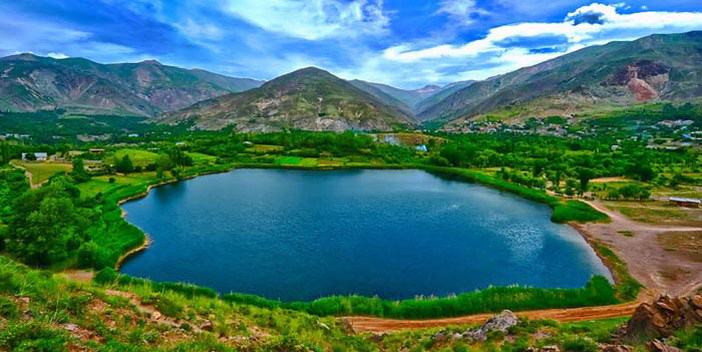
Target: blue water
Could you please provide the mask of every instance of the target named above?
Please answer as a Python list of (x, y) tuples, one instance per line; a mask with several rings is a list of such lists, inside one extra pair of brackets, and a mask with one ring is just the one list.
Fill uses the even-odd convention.
[(418, 170), (308, 171), (248, 169), (201, 177), (153, 189), (147, 197), (123, 204), (128, 220), (142, 229), (153, 239), (152, 247), (127, 261), (120, 271), (128, 274), (160, 281), (182, 281), (210, 287), (224, 293), (233, 291), (289, 300), (311, 300), (322, 296), (356, 294), (392, 299), (412, 298), (418, 295), (448, 295), (498, 285), (520, 284), (541, 287), (582, 288), (593, 274), (610, 274), (579, 234), (570, 227), (550, 222), (550, 207), (479, 185), (446, 180)]

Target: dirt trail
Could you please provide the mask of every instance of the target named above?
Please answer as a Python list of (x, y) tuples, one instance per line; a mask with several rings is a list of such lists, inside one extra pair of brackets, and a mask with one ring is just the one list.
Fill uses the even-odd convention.
[[(611, 219), (611, 223), (589, 223), (574, 226), (585, 236), (606, 243), (627, 265), (629, 272), (652, 292), (657, 293), (665, 293), (677, 296), (690, 294), (702, 285), (702, 263), (697, 259), (679, 251), (671, 250), (660, 243), (659, 236), (664, 234), (702, 231), (702, 227), (694, 227), (646, 224), (634, 221), (616, 211), (611, 210), (598, 201), (583, 201), (594, 208), (608, 215)], [(621, 235), (623, 231), (630, 232), (631, 236)]]
[[(440, 319), (418, 320), (409, 320), (389, 319), (366, 317), (347, 317), (341, 318), (347, 322), (350, 323), (356, 333), (390, 333), (408, 329), (414, 329), (453, 325), (467, 325), (482, 324), (495, 314), (477, 314), (466, 316)], [(630, 316), (641, 302), (637, 301), (628, 303), (608, 306), (561, 309), (554, 309), (518, 312), (517, 315), (527, 317), (531, 320), (538, 319), (549, 319), (561, 322), (573, 322), (600, 319)]]
[[(138, 297), (134, 293), (109, 289), (105, 291), (109, 295), (115, 296), (119, 296), (123, 298), (128, 299), (130, 303), (136, 307), (141, 313), (147, 313), (151, 316), (150, 320), (156, 323), (161, 324), (167, 325), (173, 327), (180, 327), (181, 324), (177, 320), (170, 317), (164, 315), (160, 312), (154, 307), (147, 305), (142, 304)], [(199, 327), (191, 325), (192, 330), (197, 333), (202, 331)]]

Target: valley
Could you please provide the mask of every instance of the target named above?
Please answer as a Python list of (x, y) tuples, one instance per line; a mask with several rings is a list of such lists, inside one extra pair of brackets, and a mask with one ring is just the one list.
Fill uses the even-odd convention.
[[(371, 28), (382, 51), (346, 51), (360, 40), (357, 34), (331, 38), (340, 21), (317, 23), (308, 28), (265, 30), (266, 22), (240, 14), (223, 28), (194, 21), (210, 11), (192, 12), (193, 18), (173, 24), (147, 51), (97, 42), (134, 34), (125, 30), (99, 36), (78, 31), (60, 32), (81, 39), (86, 58), (46, 50), (7, 52), (0, 59), (0, 351), (355, 351), (654, 352), (699, 351), (702, 342), (702, 30), (630, 32), (619, 40), (595, 40), (590, 31), (610, 25), (638, 10), (622, 5), (593, 4), (569, 14), (559, 28), (575, 29), (569, 35), (528, 37), (542, 25), (525, 23), (505, 24), (481, 34), (468, 44), (423, 42), (417, 47), (386, 36), (388, 28)], [(214, 50), (215, 41), (255, 27), (262, 31), (245, 38), (256, 45), (256, 59), (236, 61), (239, 47)], [(334, 12), (342, 22), (380, 12), (371, 2), (320, 6), (314, 18)], [(271, 48), (287, 43), (306, 53), (321, 42), (339, 46), (333, 57), (277, 54), (270, 58)], [(168, 4), (133, 4), (128, 9), (166, 18)], [(433, 16), (454, 18), (463, 7), (447, 9), (443, 1)], [(234, 1), (218, 14), (225, 17), (246, 7)], [(480, 22), (491, 12), (462, 14)], [(41, 26), (43, 41), (59, 36)], [(283, 7), (289, 16), (309, 9)], [(191, 53), (186, 60), (169, 45)], [(560, 45), (577, 39), (589, 45)], [(525, 34), (504, 33), (526, 26)], [(168, 41), (181, 34), (184, 45)]]

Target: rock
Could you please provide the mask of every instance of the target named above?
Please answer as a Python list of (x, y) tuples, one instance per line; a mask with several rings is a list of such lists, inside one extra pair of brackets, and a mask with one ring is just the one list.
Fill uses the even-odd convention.
[(690, 300), (691, 302), (696, 308), (701, 309), (702, 309), (702, 294), (699, 294), (692, 296)]
[(682, 350), (678, 348), (671, 346), (670, 346), (659, 340), (652, 340), (647, 343), (646, 346), (647, 351), (652, 352), (682, 352)]
[(369, 340), (374, 343), (381, 343), (385, 336), (385, 334), (384, 334), (375, 333), (370, 336)]
[(340, 321), (342, 324), (346, 333), (353, 334), (357, 333), (356, 332), (350, 319), (344, 318), (343, 317)]
[(686, 297), (674, 298), (663, 294), (655, 303), (643, 303), (637, 308), (632, 317), (616, 336), (617, 340), (625, 342), (637, 342), (644, 341), (650, 338), (670, 337), (676, 330), (702, 323), (702, 315), (698, 314), (695, 302), (695, 297), (687, 298)]
[(447, 334), (442, 330), (440, 331), (438, 331), (434, 336), (434, 341), (440, 342), (446, 340), (447, 338)]
[(154, 320), (157, 320), (161, 318), (162, 316), (161, 312), (155, 311), (151, 314), (151, 318)]
[(459, 333), (454, 333), (452, 336), (453, 339), (455, 340), (459, 340), (463, 338), (463, 335)]
[(204, 331), (207, 331), (212, 332), (214, 327), (214, 326), (212, 322), (213, 321), (207, 320), (202, 324), (200, 325), (200, 329)]
[(597, 344), (598, 350), (600, 352), (632, 352), (633, 350), (634, 349), (630, 346), (619, 344), (609, 344), (599, 343)]
[(26, 304), (29, 304), (30, 302), (30, 297), (19, 297), (19, 300)]
[(76, 324), (69, 323), (64, 325), (64, 329), (66, 329), (68, 331), (74, 331), (79, 328), (78, 327)]
[(508, 310), (504, 310), (499, 314), (494, 316), (478, 329), (473, 331), (468, 331), (463, 335), (469, 338), (482, 341), (486, 340), (489, 332), (499, 331), (503, 333), (507, 333), (510, 327), (517, 325), (518, 319), (514, 313)]
[(539, 352), (560, 352), (560, 348), (558, 346), (552, 345), (548, 345), (550, 346), (544, 346), (539, 349)]

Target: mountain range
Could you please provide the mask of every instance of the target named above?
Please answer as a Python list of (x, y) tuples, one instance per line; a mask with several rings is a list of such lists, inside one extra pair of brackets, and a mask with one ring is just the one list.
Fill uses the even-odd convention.
[(0, 59), (0, 110), (11, 111), (31, 111), (61, 108), (75, 112), (93, 114), (97, 113), (154, 116), (161, 112), (181, 109), (200, 101), (233, 92), (238, 92), (260, 86), (264, 82), (250, 79), (233, 78), (198, 69), (189, 70), (165, 65), (153, 60), (136, 63), (100, 64), (86, 59), (78, 58), (56, 59), (28, 54), (19, 54)]
[(421, 112), (419, 117), (424, 120), (440, 119), (446, 121), (458, 118), (494, 114), (502, 118), (572, 114), (657, 101), (684, 101), (693, 100), (702, 96), (702, 31), (695, 31), (690, 33), (648, 36), (634, 41), (614, 42), (605, 45), (588, 47), (539, 64), (475, 83), (456, 92)]
[(702, 30), (683, 34), (654, 35), (635, 40), (588, 47), (533, 66), (480, 81), (461, 81), (441, 87), (432, 85), (413, 90), (400, 89), (388, 85), (358, 80), (345, 81), (324, 70), (311, 67), (295, 71), (267, 82), (229, 77), (198, 69), (184, 69), (151, 61), (117, 64), (99, 64), (82, 58), (56, 59), (26, 54), (0, 58), (0, 110), (21, 111), (61, 108), (74, 112), (143, 115), (164, 123), (192, 122), (201, 128), (216, 129), (234, 125), (240, 130), (265, 131), (292, 128), (316, 130), (382, 130), (413, 127), (427, 121), (443, 123), (458, 119), (469, 119), (490, 116), (501, 119), (516, 119), (534, 116), (569, 115), (659, 101), (695, 101), (702, 97)]

